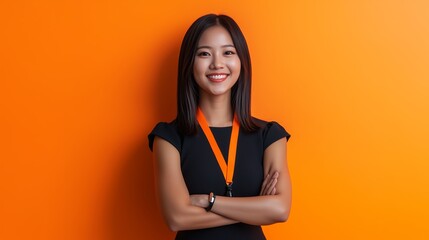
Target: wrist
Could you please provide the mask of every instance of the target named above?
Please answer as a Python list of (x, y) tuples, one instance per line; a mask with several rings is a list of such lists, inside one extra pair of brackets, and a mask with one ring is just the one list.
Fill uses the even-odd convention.
[(208, 206), (205, 208), (207, 212), (211, 211), (212, 208), (214, 204), (216, 199), (216, 195), (212, 192), (208, 195)]

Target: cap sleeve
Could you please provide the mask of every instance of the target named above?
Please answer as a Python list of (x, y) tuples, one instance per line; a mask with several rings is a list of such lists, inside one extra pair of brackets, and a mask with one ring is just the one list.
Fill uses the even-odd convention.
[(157, 136), (167, 141), (173, 145), (180, 153), (181, 151), (181, 138), (179, 134), (177, 129), (170, 123), (171, 124), (164, 122), (159, 122), (154, 128), (148, 136), (150, 150), (153, 151), (153, 144), (155, 137), (156, 136)]
[(264, 150), (273, 143), (278, 140), (282, 138), (286, 137), (287, 142), (288, 141), (291, 135), (279, 124), (277, 122), (273, 121), (274, 122), (268, 122), (264, 129), (263, 137), (264, 139)]

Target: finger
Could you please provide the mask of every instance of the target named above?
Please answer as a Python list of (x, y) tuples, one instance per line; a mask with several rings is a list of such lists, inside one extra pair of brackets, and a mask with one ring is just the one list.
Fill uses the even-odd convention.
[(266, 195), (271, 195), (273, 188), (275, 188), (278, 181), (279, 173), (276, 171), (273, 175), (271, 179), (270, 184), (265, 188), (267, 188), (266, 192)]
[(266, 178), (264, 179), (265, 185), (263, 186), (263, 190), (262, 195), (267, 195), (267, 194), (269, 190), (271, 185), (272, 185), (272, 181), (277, 178), (275, 174), (276, 173), (270, 173), (272, 174), (267, 174)]
[(277, 182), (277, 178), (274, 178), (271, 183), (268, 187), (266, 195), (272, 195), (273, 188), (274, 189), (275, 189)]
[(269, 191), (270, 192), (273, 185), (273, 180), (274, 182), (276, 178), (271, 178), (267, 184), (266, 184), (263, 192), (262, 195), (268, 195)]
[(273, 175), (273, 178), (278, 178), (279, 176), (279, 172), (276, 171)]
[(269, 179), (270, 174), (267, 174), (267, 175), (264, 180), (261, 188), (260, 195), (264, 195), (264, 194), (266, 190), (266, 186)]
[(269, 179), (269, 184), (268, 182), (266, 187), (267, 189), (271, 187), (270, 186), (273, 184), (273, 180), (274, 181), (278, 178), (278, 174), (276, 171), (273, 175), (272, 173), (272, 176), (270, 180)]
[[(270, 187), (273, 183), (273, 180), (278, 178), (279, 174), (276, 170), (275, 172), (271, 174), (267, 174), (267, 175), (264, 180), (263, 185), (262, 185), (260, 194), (261, 196), (265, 195), (269, 195), (268, 192), (269, 190), (270, 192)], [(272, 176), (271, 178), (269, 177)]]
[(268, 195), (275, 195), (276, 193), (276, 188), (273, 188), (272, 192)]

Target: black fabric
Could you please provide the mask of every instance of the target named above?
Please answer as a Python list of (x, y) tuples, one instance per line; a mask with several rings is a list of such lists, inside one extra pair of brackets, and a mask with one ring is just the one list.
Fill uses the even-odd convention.
[[(206, 194), (213, 192), (217, 195), (225, 196), (225, 180), (207, 139), (200, 127), (197, 134), (193, 136), (180, 136), (176, 122), (174, 121), (169, 123), (163, 122), (158, 123), (149, 135), (149, 146), (152, 151), (155, 136), (161, 137), (173, 145), (180, 152), (181, 169), (189, 194)], [(252, 133), (246, 133), (240, 129), (237, 149), (237, 153), (235, 171), (233, 181), (233, 196), (238, 197), (255, 196), (259, 195), (260, 190), (263, 179), (263, 160), (264, 150), (276, 141), (284, 137), (288, 140), (290, 136), (282, 126), (275, 122), (267, 122), (255, 118), (255, 120), (261, 127), (259, 130)], [(179, 231), (176, 236), (177, 240), (184, 239), (188, 240), (197, 239), (213, 239), (256, 240), (265, 239), (261, 227), (242, 223), (206, 229), (183, 231)], [(210, 127), (217, 142), (226, 161), (228, 156), (229, 144), (232, 127)]]

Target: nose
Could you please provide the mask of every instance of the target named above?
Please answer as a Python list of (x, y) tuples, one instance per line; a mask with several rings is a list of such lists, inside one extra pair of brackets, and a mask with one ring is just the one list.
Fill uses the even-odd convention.
[(223, 62), (222, 57), (218, 56), (214, 56), (210, 65), (210, 68), (213, 69), (222, 69), (224, 67), (224, 63)]

